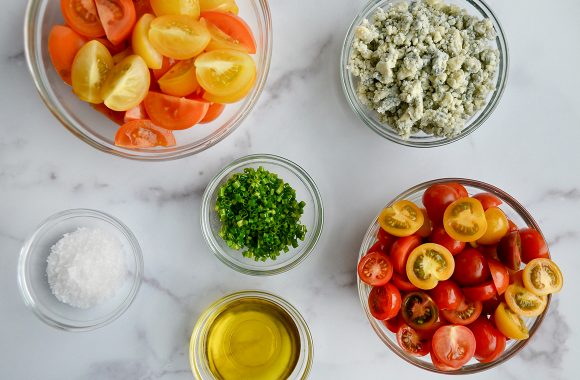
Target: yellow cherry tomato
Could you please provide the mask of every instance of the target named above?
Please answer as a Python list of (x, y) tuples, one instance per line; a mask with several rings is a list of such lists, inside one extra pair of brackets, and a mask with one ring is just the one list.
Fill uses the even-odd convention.
[(490, 245), (497, 244), (503, 236), (505, 236), (509, 229), (509, 222), (505, 214), (502, 210), (497, 207), (489, 207), (485, 212), (485, 217), (487, 225), (486, 231), (482, 237), (477, 240), (477, 244)]
[(501, 302), (494, 312), (494, 317), (495, 325), (502, 334), (509, 338), (517, 340), (527, 339), (529, 337), (529, 333), (524, 321), (520, 316), (515, 313), (503, 302)]
[(537, 296), (525, 288), (516, 284), (513, 284), (508, 286), (505, 292), (505, 300), (510, 309), (520, 316), (529, 317), (539, 316), (545, 309), (547, 305), (547, 296)]
[(211, 41), (207, 46), (205, 50), (208, 51), (223, 49), (231, 49), (240, 51), (245, 52), (249, 52), (247, 46), (240, 44), (240, 42), (233, 38), (211, 23), (202, 18), (200, 20), (207, 28), (211, 36)]
[(102, 87), (102, 96), (107, 107), (115, 111), (126, 111), (138, 105), (143, 101), (149, 90), (150, 82), (150, 72), (144, 60), (139, 55), (131, 55), (123, 60), (113, 67)]
[(202, 52), (209, 43), (211, 39), (210, 34), (205, 25), (191, 17), (182, 15), (168, 15), (158, 17), (151, 22), (149, 30), (149, 40), (154, 48), (163, 55), (173, 59), (182, 60), (193, 58)]
[(200, 4), (201, 11), (215, 11), (228, 12), (238, 14), (239, 10), (237, 5), (234, 0), (199, 0)]
[(162, 91), (166, 94), (181, 97), (183, 97), (191, 94), (200, 88), (196, 78), (196, 71), (194, 63), (194, 60), (190, 59), (191, 60), (180, 61), (158, 80), (158, 83)]
[(184, 15), (192, 17), (198, 19), (200, 15), (200, 7), (199, 0), (150, 0), (151, 7), (157, 16), (170, 15)]
[(563, 285), (563, 276), (561, 271), (557, 265), (552, 260), (545, 258), (538, 258), (529, 262), (526, 266), (523, 271), (522, 277), (524, 285), (530, 292), (536, 295), (541, 296), (559, 292)]
[(406, 265), (406, 273), (410, 282), (418, 288), (426, 290), (432, 289), (437, 285), (439, 281), (443, 281), (449, 279), (453, 273), (455, 266), (454, 260), (452, 255), (448, 249), (438, 244), (432, 243), (427, 243), (419, 246), (412, 251), (407, 260)]
[(416, 233), (419, 236), (423, 238), (430, 236), (433, 228), (432, 224), (428, 216), (426, 209), (422, 208), (421, 209), (421, 213), (422, 211), (424, 221), (422, 225)]
[(155, 17), (150, 14), (144, 14), (138, 21), (133, 29), (132, 38), (132, 47), (135, 53), (143, 58), (150, 69), (161, 69), (163, 62), (163, 55), (155, 49), (149, 40), (149, 31), (151, 23)]
[(424, 216), (419, 207), (412, 202), (405, 200), (400, 200), (390, 206), (383, 209), (378, 218), (378, 222), (382, 229), (394, 236), (401, 237), (410, 236), (420, 229), (424, 222)]
[(487, 228), (487, 224), (483, 207), (480, 201), (473, 198), (466, 197), (459, 199), (452, 203), (446, 208), (443, 219), (444, 228), (450, 237), (456, 240), (464, 242), (475, 242), (485, 234)]
[(102, 86), (114, 64), (113, 59), (109, 51), (103, 44), (93, 39), (80, 48), (76, 55), (72, 65), (71, 72), (73, 92), (82, 100), (90, 103), (97, 104), (102, 103), (103, 99), (101, 93)]

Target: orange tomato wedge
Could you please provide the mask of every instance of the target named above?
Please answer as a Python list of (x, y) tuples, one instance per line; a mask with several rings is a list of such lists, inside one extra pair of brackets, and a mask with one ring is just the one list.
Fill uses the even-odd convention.
[(210, 103), (208, 110), (206, 114), (202, 120), (201, 119), (200, 124), (205, 124), (213, 121), (219, 117), (223, 112), (225, 108), (225, 104), (215, 103)]
[(196, 71), (194, 61), (192, 59), (181, 61), (176, 64), (165, 74), (157, 81), (161, 90), (166, 94), (180, 97), (183, 96), (188, 96), (200, 88), (196, 78)]
[(209, 107), (209, 103), (164, 94), (152, 91), (150, 91), (144, 101), (145, 108), (151, 120), (157, 125), (172, 130), (180, 130), (189, 128), (200, 122), (204, 117), (207, 112)]
[(130, 35), (136, 20), (136, 12), (132, 0), (95, 0), (98, 15), (108, 40), (114, 45), (121, 43), (124, 40)]
[(48, 49), (51, 60), (55, 69), (64, 82), (71, 85), (71, 70), (74, 59), (77, 53), (86, 42), (85, 38), (80, 35), (70, 28), (62, 25), (55, 25), (51, 30), (48, 41)]
[(256, 54), (256, 43), (252, 31), (246, 22), (241, 18), (234, 14), (214, 11), (201, 12), (201, 17), (217, 28), (212, 34), (212, 40), (208, 46), (208, 50), (213, 50), (227, 48), (232, 48), (244, 51), (250, 54)]
[(123, 118), (123, 122), (126, 123), (130, 121), (148, 119), (148, 116), (143, 103), (140, 103), (140, 104), (126, 111)]
[(76, 32), (86, 37), (93, 38), (105, 36), (105, 30), (104, 30), (98, 15), (94, 0), (61, 0), (61, 11), (67, 25), (71, 27)]
[(115, 145), (126, 148), (149, 148), (159, 146), (168, 147), (176, 145), (176, 141), (171, 131), (165, 129), (157, 126), (149, 120), (135, 120), (124, 124), (117, 132), (115, 138)]

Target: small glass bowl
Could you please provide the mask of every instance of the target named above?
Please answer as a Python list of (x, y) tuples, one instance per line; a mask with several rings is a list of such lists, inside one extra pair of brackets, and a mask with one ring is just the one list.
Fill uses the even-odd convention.
[[(318, 189), (313, 180), (303, 168), (288, 160), (274, 155), (260, 154), (246, 156), (234, 161), (222, 169), (211, 181), (208, 185), (203, 196), (201, 212), (201, 223), (203, 236), (211, 249), (218, 259), (231, 268), (239, 272), (251, 275), (273, 275), (287, 271), (301, 263), (315, 247), (321, 234), (323, 225), (323, 208), (321, 196)], [(242, 172), (246, 168), (252, 168), (256, 169), (261, 166), (268, 171), (275, 173), (284, 181), (290, 184), (296, 191), (297, 200), (306, 202), (301, 221), (308, 229), (304, 240), (299, 242), (299, 246), (295, 248), (290, 247), (289, 252), (282, 252), (276, 260), (256, 261), (251, 258), (243, 257), (242, 252), (231, 249), (219, 235), (221, 223), (215, 210), (215, 206), (220, 187), (234, 174)]]
[(234, 302), (244, 299), (257, 299), (273, 303), (283, 309), (290, 317), (295, 324), (298, 330), (300, 343), (300, 352), (298, 360), (292, 373), (286, 380), (303, 380), (308, 378), (313, 362), (313, 340), (308, 326), (300, 313), (289, 303), (283, 299), (273, 294), (261, 291), (253, 290), (235, 292), (216, 301), (205, 310), (199, 318), (195, 326), (191, 337), (189, 351), (189, 356), (191, 368), (195, 378), (201, 380), (205, 380), (216, 379), (208, 365), (207, 350), (207, 337), (211, 326), (216, 317), (226, 308)]
[(256, 63), (257, 77), (253, 90), (242, 100), (234, 104), (229, 104), (221, 115), (214, 122), (196, 126), (187, 130), (174, 132), (178, 144), (173, 147), (159, 147), (147, 149), (129, 149), (116, 146), (114, 140), (118, 125), (75, 96), (69, 86), (63, 82), (53, 67), (48, 52), (48, 37), (52, 26), (64, 23), (61, 13), (60, 1), (46, 0), (29, 0), (25, 18), (24, 32), (25, 54), (30, 72), (41, 97), (48, 108), (63, 125), (76, 136), (88, 144), (104, 152), (131, 159), (153, 161), (178, 159), (198, 153), (216, 144), (231, 134), (249, 114), (255, 105), (264, 87), (269, 69), (272, 49), (272, 27), (268, 0), (237, 0), (241, 16), (250, 26), (255, 36), (257, 51), (252, 57)]
[(350, 106), (363, 122), (367, 126), (386, 139), (405, 146), (424, 148), (442, 146), (460, 140), (473, 132), (485, 122), (497, 106), (506, 86), (509, 63), (507, 42), (502, 28), (497, 18), (489, 6), (483, 0), (443, 0), (447, 3), (454, 4), (467, 10), (469, 14), (490, 19), (497, 34), (495, 45), (499, 52), (499, 62), (495, 90), (489, 95), (487, 105), (467, 120), (461, 133), (451, 138), (429, 135), (423, 132), (412, 135), (409, 139), (405, 140), (393, 129), (379, 120), (377, 113), (361, 103), (356, 93), (358, 79), (351, 74), (347, 68), (352, 49), (352, 44), (356, 29), (364, 19), (369, 19), (378, 8), (387, 8), (402, 0), (371, 0), (358, 14), (350, 26), (343, 44), (340, 62), (340, 73), (343, 90)]
[[(84, 209), (74, 209), (60, 212), (50, 217), (40, 225), (37, 229), (27, 240), (21, 249), (18, 267), (18, 281), (21, 294), (26, 305), (44, 322), (51, 326), (68, 331), (87, 331), (97, 329), (110, 323), (122, 315), (132, 303), (137, 294), (141, 283), (144, 265), (141, 249), (134, 235), (121, 221), (100, 211)], [(51, 292), (46, 273), (47, 259), (51, 251), (51, 247), (67, 233), (74, 232), (78, 227), (97, 228), (112, 234), (120, 241), (126, 257), (127, 277), (125, 281), (112, 298), (92, 308), (86, 310), (72, 307), (59, 301)]]
[[(383, 322), (374, 318), (370, 312), (368, 305), (368, 297), (372, 287), (364, 283), (358, 278), (358, 289), (360, 302), (374, 331), (385, 344), (398, 356), (414, 366), (433, 372), (444, 374), (472, 374), (493, 368), (505, 362), (522, 350), (533, 337), (547, 314), (550, 305), (551, 295), (549, 295), (545, 311), (538, 317), (524, 319), (529, 330), (529, 338), (525, 340), (508, 340), (503, 354), (493, 362), (487, 363), (480, 363), (474, 359), (457, 371), (443, 371), (434, 367), (428, 356), (422, 357), (417, 357), (407, 354), (397, 343), (396, 335), (388, 330)], [(470, 179), (454, 178), (444, 178), (430, 181), (414, 186), (399, 195), (384, 207), (387, 207), (400, 200), (409, 200), (419, 205), (422, 205), (422, 197), (427, 188), (434, 184), (441, 183), (457, 182), (463, 185), (470, 195), (483, 192), (491, 193), (503, 201), (503, 204), (499, 206), (509, 219), (513, 221), (519, 228), (526, 227), (533, 228), (542, 233), (537, 223), (525, 208), (514, 198), (500, 189), (486, 183)], [(375, 242), (378, 231), (380, 227), (377, 221), (378, 214), (369, 227), (364, 237), (359, 254), (359, 260), (364, 256)]]

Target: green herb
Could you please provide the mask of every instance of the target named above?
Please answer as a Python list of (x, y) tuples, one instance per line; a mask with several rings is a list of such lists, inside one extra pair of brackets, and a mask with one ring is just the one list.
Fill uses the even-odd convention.
[(220, 235), (231, 248), (237, 250), (245, 249), (243, 256), (253, 258), (257, 261), (265, 261), (269, 258), (274, 260), (280, 255), (281, 251), (288, 252), (290, 246), (296, 248), (299, 240), (304, 240), (307, 227), (299, 222), (304, 211), (305, 203), (296, 201), (296, 191), (287, 183), (280, 179), (277, 175), (259, 167), (258, 169), (246, 168), (243, 173), (236, 173), (220, 188), (215, 208), (222, 223)]

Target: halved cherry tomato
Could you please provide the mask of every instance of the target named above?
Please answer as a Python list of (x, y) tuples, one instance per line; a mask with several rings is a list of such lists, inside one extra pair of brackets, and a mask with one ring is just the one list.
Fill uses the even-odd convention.
[(199, 0), (200, 4), (201, 11), (213, 11), (230, 12), (236, 14), (238, 14), (239, 9), (234, 0)]
[(391, 279), (391, 283), (397, 287), (400, 291), (405, 292), (417, 291), (420, 289), (416, 287), (416, 286), (409, 282), (407, 276), (406, 278), (406, 274), (402, 275), (394, 271), (393, 276)]
[(212, 36), (212, 40), (208, 45), (207, 50), (227, 49), (231, 49), (243, 51), (252, 54), (256, 54), (256, 43), (250, 27), (243, 19), (231, 13), (211, 11), (202, 12), (201, 17), (209, 23), (208, 28)]
[(453, 279), (462, 286), (471, 286), (479, 284), (487, 280), (490, 276), (490, 270), (486, 258), (477, 250), (472, 248), (468, 248), (454, 257), (455, 263), (455, 271), (453, 274)]
[(124, 124), (117, 132), (115, 139), (115, 145), (126, 148), (147, 148), (159, 146), (169, 147), (171, 146), (175, 146), (176, 142), (172, 132), (163, 128), (158, 127), (148, 120), (135, 120)]
[(479, 245), (477, 248), (478, 251), (482, 253), (485, 257), (487, 259), (493, 259), (497, 261), (499, 261), (497, 253), (497, 245)]
[(378, 222), (385, 231), (394, 236), (403, 237), (412, 235), (420, 229), (424, 222), (423, 214), (419, 208), (412, 202), (404, 200), (400, 200), (382, 210), (378, 218)]
[(188, 60), (180, 61), (158, 80), (159, 85), (162, 91), (166, 94), (176, 96), (188, 96), (200, 88), (196, 78), (196, 71), (193, 59)]
[(465, 187), (459, 183), (455, 182), (448, 182), (450, 183), (445, 183), (445, 185), (452, 187), (456, 192), (459, 198), (468, 197), (469, 195)]
[(440, 328), (436, 331), (432, 339), (432, 347), (434, 356), (445, 365), (455, 368), (460, 367), (470, 361), (475, 352), (476, 346), (476, 342), (474, 334), (467, 327), (459, 325), (448, 325)]
[(163, 58), (162, 66), (160, 69), (156, 69), (152, 70), (154, 78), (157, 80), (160, 78), (171, 69), (174, 65), (178, 63), (179, 61), (172, 58), (164, 57)]
[(487, 315), (493, 315), (493, 314), (501, 302), (505, 302), (505, 298), (504, 297), (497, 294), (495, 296), (490, 299), (483, 302), (482, 303), (482, 314)]
[(481, 203), (484, 209), (485, 210), (486, 210), (492, 207), (496, 207), (500, 206), (503, 202), (496, 196), (490, 193), (486, 192), (482, 193), (479, 193), (473, 196), (473, 198), (478, 199)]
[(139, 19), (145, 14), (149, 13), (150, 14), (154, 14), (153, 10), (151, 6), (150, 0), (133, 0), (134, 5), (136, 13), (137, 19)]
[(379, 241), (376, 241), (369, 249), (367, 252), (367, 254), (373, 252), (380, 252), (385, 253), (388, 257), (389, 251), (387, 250), (385, 250), (385, 248), (383, 244)]
[(158, 17), (151, 22), (148, 36), (151, 43), (156, 50), (163, 55), (174, 59), (183, 60), (193, 58), (202, 52), (209, 43), (211, 38), (208, 30), (204, 25), (190, 16), (180, 15), (167, 15)]
[(250, 81), (239, 92), (232, 95), (215, 95), (208, 92), (204, 92), (202, 96), (203, 99), (209, 102), (225, 104), (234, 103), (238, 101), (247, 96), (254, 86), (256, 78), (256, 72)]
[(123, 60), (113, 67), (102, 87), (101, 94), (104, 100), (105, 105), (111, 109), (117, 111), (126, 111), (140, 104), (148, 94), (150, 83), (150, 75), (149, 70), (144, 60), (139, 55), (131, 55)]
[(469, 299), (473, 301), (485, 301), (493, 298), (497, 293), (494, 283), (490, 280), (475, 286), (467, 287), (462, 288), (463, 294)]
[(412, 236), (403, 237), (396, 240), (393, 244), (390, 253), (390, 257), (393, 264), (394, 269), (397, 273), (406, 275), (406, 266), (408, 258), (412, 251), (421, 244), (421, 238), (416, 235), (410, 235)]
[(489, 245), (493, 245), (498, 243), (501, 239), (501, 238), (507, 234), (509, 227), (509, 223), (507, 218), (504, 212), (500, 209), (496, 207), (491, 207), (485, 210), (485, 215), (487, 226), (487, 228), (483, 236), (477, 240), (477, 244)]
[(547, 297), (544, 295), (540, 296), (536, 295), (525, 288), (517, 284), (510, 284), (505, 293), (505, 300), (510, 309), (520, 316), (531, 317), (537, 316), (543, 313), (547, 305)]
[(426, 355), (429, 353), (431, 346), (431, 341), (421, 338), (413, 328), (403, 323), (399, 326), (399, 330), (397, 332), (397, 341), (400, 347), (407, 353), (414, 356), (421, 357)]
[(539, 258), (550, 258), (548, 247), (543, 237), (537, 230), (530, 228), (524, 228), (519, 231), (521, 240), (521, 256), (522, 262), (527, 263), (534, 259)]
[(479, 317), (478, 319), (468, 326), (474, 335), (476, 342), (476, 347), (474, 355), (477, 360), (481, 362), (490, 362), (498, 358), (504, 350), (506, 345), (506, 337), (490, 323), (488, 319), (484, 317)]
[(511, 339), (521, 340), (529, 338), (529, 332), (522, 318), (511, 310), (503, 301), (494, 312), (494, 319), (495, 325), (502, 334)]
[(148, 119), (148, 116), (144, 106), (142, 102), (140, 104), (126, 111), (124, 115), (124, 122), (126, 123), (130, 121), (137, 120), (141, 120)]
[(419, 229), (416, 234), (422, 238), (426, 238), (430, 236), (432, 232), (433, 228), (433, 226), (428, 216), (426, 209), (422, 208), (420, 209), (423, 215), (424, 220), (422, 225)]
[(133, 29), (132, 38), (132, 47), (133, 51), (144, 59), (148, 67), (155, 70), (161, 69), (163, 65), (163, 55), (155, 49), (149, 40), (149, 31), (151, 23), (154, 19), (154, 16), (150, 14), (144, 14), (138, 21)]
[(454, 272), (455, 264), (453, 257), (449, 251), (444, 247), (440, 245), (432, 243), (425, 243), (414, 249), (408, 257), (406, 267), (406, 274), (412, 284), (422, 289), (427, 290), (432, 289), (436, 286), (438, 282), (449, 279)]
[(127, 38), (131, 33), (136, 21), (136, 14), (134, 5), (132, 0), (95, 0), (98, 15), (108, 40), (114, 45), (117, 45)]
[(429, 239), (433, 243), (441, 245), (448, 249), (453, 256), (463, 251), (465, 248), (466, 243), (454, 239), (449, 236), (443, 227), (436, 227), (433, 231)]
[(102, 92), (101, 92), (103, 85), (114, 65), (112, 57), (107, 48), (95, 39), (85, 44), (78, 52), (73, 62), (71, 73), (73, 91), (80, 99), (90, 103), (98, 104), (103, 102)]
[(444, 281), (440, 281), (435, 288), (428, 292), (440, 310), (454, 310), (458, 308), (464, 301), (465, 297), (459, 287), (454, 281), (450, 280), (446, 280)]
[(519, 270), (521, 263), (521, 242), (520, 235), (518, 231), (506, 234), (499, 242), (497, 251), (499, 260), (510, 270)]
[(181, 98), (150, 91), (148, 94), (145, 98), (144, 103), (148, 115), (155, 124), (167, 129), (176, 130), (186, 129), (191, 127), (203, 119), (209, 107), (208, 103), (193, 100), (185, 98)]
[(124, 115), (122, 112), (114, 111), (105, 106), (102, 102), (98, 104), (91, 104), (92, 108), (107, 117), (107, 118), (120, 126), (121, 126), (125, 123), (124, 119)]
[(435, 184), (428, 188), (423, 195), (422, 200), (430, 219), (434, 225), (438, 225), (442, 223), (444, 213), (447, 207), (448, 206), (459, 198), (457, 192), (453, 187), (446, 184)]
[(487, 261), (492, 278), (494, 284), (498, 294), (501, 295), (505, 292), (509, 284), (509, 273), (507, 269), (503, 264), (498, 261), (494, 259), (488, 258)]
[(392, 235), (391, 235), (385, 231), (381, 228), (378, 229), (377, 237), (378, 241), (382, 244), (384, 251), (388, 255), (390, 255), (390, 252), (391, 248), (397, 239), (398, 238)]
[(393, 273), (393, 267), (388, 256), (381, 252), (371, 252), (362, 257), (357, 267), (359, 278), (364, 282), (372, 286), (382, 286), (389, 282)]
[(445, 211), (443, 218), (443, 224), (447, 233), (456, 240), (467, 242), (472, 242), (476, 241), (484, 235), (487, 228), (487, 224), (484, 211), (480, 202), (473, 198), (461, 198), (449, 205)]
[(204, 124), (209, 123), (213, 121), (219, 117), (223, 112), (225, 108), (225, 104), (215, 103), (210, 103), (208, 110), (205, 116), (200, 122), (200, 124)]
[(48, 40), (48, 49), (52, 64), (59, 75), (65, 83), (71, 85), (71, 70), (74, 59), (77, 53), (86, 42), (85, 38), (80, 35), (70, 28), (62, 25), (54, 25), (50, 32)]
[(445, 364), (437, 358), (432, 349), (431, 347), (430, 356), (431, 360), (435, 368), (441, 371), (445, 371), (447, 372), (460, 370), (461, 366), (453, 367)]
[(441, 313), (446, 320), (453, 324), (463, 325), (467, 325), (471, 323), (477, 319), (481, 315), (482, 309), (482, 303), (479, 301), (471, 301), (465, 300), (454, 310), (441, 310)]
[(387, 284), (384, 286), (376, 286), (370, 292), (368, 301), (369, 309), (374, 318), (381, 320), (386, 320), (396, 317), (401, 307), (401, 296), (399, 290), (391, 284)]
[(419, 330), (419, 329), (424, 330), (428, 329), (439, 320), (439, 311), (435, 303), (428, 294), (421, 292), (413, 292), (406, 295), (403, 299), (401, 307), (401, 313), (403, 318), (408, 325), (414, 329)]
[(522, 275), (523, 279), (523, 283), (528, 290), (534, 294), (541, 296), (559, 292), (563, 285), (563, 276), (561, 271), (557, 265), (552, 260), (545, 258), (537, 258), (528, 263), (525, 268)]
[(193, 18), (194, 19), (198, 19), (200, 15), (200, 7), (199, 0), (150, 0), (151, 6), (154, 12), (157, 16), (170, 15), (185, 15)]
[(399, 312), (398, 314), (394, 317), (390, 319), (386, 320), (383, 321), (384, 325), (386, 326), (388, 330), (396, 334), (398, 332), (399, 328), (404, 322), (401, 317)]
[(67, 25), (71, 27), (76, 32), (86, 37), (93, 38), (104, 36), (105, 32), (98, 15), (94, 0), (61, 0), (61, 11)]

